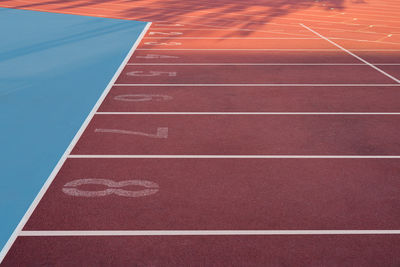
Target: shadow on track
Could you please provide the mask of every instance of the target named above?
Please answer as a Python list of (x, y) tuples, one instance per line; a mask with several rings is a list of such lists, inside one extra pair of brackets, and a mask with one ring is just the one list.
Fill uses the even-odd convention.
[[(312, 12), (324, 11), (328, 15), (333, 15), (346, 9), (346, 4), (366, 4), (364, 0), (280, 0), (240, 1), (236, 0), (230, 1), (225, 0), (221, 1), (201, 1), (189, 0), (185, 1), (177, 0), (140, 0), (136, 1), (128, 0), (123, 1), (111, 0), (92, 0), (80, 1), (51, 0), (33, 3), (26, 1), (26, 4), (15, 5), (14, 8), (31, 9), (42, 9), (55, 12), (82, 13), (94, 14), (107, 17), (148, 21), (178, 22), (196, 25), (206, 25), (231, 28), (258, 30), (270, 23), (273, 24), (277, 18), (285, 17), (293, 13), (300, 11), (306, 11), (313, 8)], [(4, 4), (12, 4), (14, 0), (5, 0)], [(244, 30), (241, 35), (249, 35)]]

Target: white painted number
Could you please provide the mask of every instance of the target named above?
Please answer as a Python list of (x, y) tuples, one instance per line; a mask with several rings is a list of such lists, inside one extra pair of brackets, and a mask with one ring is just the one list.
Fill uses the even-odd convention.
[(126, 74), (129, 76), (146, 76), (144, 77), (160, 76), (165, 75), (169, 77), (175, 77), (177, 74), (177, 72), (173, 72), (157, 71), (148, 71), (147, 73), (143, 71), (133, 71)]
[[(65, 194), (72, 196), (79, 197), (102, 197), (110, 195), (114, 195), (126, 197), (142, 197), (151, 195), (157, 193), (159, 190), (159, 185), (153, 182), (144, 180), (129, 180), (121, 181), (117, 182), (112, 180), (106, 179), (101, 179), (89, 178), (87, 179), (80, 179), (69, 182), (65, 184), (62, 190)], [(95, 191), (85, 190), (81, 190), (77, 188), (83, 185), (99, 185), (106, 186), (108, 189)], [(130, 190), (120, 189), (128, 186), (138, 186), (145, 188), (141, 190), (132, 191)]]
[(143, 44), (148, 45), (158, 45), (173, 46), (181, 45), (183, 43), (177, 42), (160, 42), (162, 43), (158, 42), (146, 42)]
[(147, 133), (135, 131), (126, 130), (114, 129), (107, 129), (99, 128), (95, 129), (95, 132), (98, 133), (110, 133), (121, 134), (136, 135), (148, 137), (153, 138), (165, 139), (168, 138), (168, 127), (158, 127), (157, 130), (156, 134)]
[(178, 35), (182, 35), (182, 32), (150, 32), (149, 35), (165, 35), (169, 36), (173, 35), (171, 36)]
[(154, 59), (172, 58), (180, 58), (177, 56), (172, 56), (162, 55), (152, 54), (148, 54), (144, 56), (136, 56), (136, 58)]
[(139, 94), (126, 94), (124, 95), (119, 95), (114, 97), (114, 100), (120, 101), (131, 102), (135, 102), (154, 101), (168, 101), (174, 98), (170, 97), (172, 96), (164, 95), (159, 95)]

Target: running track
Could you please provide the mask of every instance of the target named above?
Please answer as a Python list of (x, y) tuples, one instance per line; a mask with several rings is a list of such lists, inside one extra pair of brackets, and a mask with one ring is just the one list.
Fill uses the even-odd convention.
[(46, 11), (152, 21), (134, 46), (26, 215), (8, 245), (9, 250), (3, 262), (4, 266), (35, 265), (196, 266), (398, 266), (400, 262), (400, 136), (400, 71), (399, 4), (394, 1), (347, 2), (341, 1), (297, 1), (284, 5), (277, 1), (235, 2), (224, 3), (189, 1), (154, 1), (68, 1), (2, 1), (1, 6)]

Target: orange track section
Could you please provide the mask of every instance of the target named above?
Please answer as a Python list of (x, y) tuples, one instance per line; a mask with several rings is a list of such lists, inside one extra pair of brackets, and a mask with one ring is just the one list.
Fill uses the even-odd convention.
[[(400, 5), (399, 1), (359, 0), (347, 1), (343, 0), (307, 1), (309, 0), (283, 1), (268, 0), (258, 1), (184, 1), (145, 0), (139, 1), (115, 0), (74, 0), (70, 1), (52, 0), (4, 0), (0, 4), (3, 7), (93, 16), (160, 22), (169, 22), (184, 23), (192, 28), (200, 26), (207, 26), (211, 28), (223, 28), (232, 30), (226, 35), (253, 36), (259, 36), (261, 32), (280, 32), (299, 36), (310, 35), (306, 30), (298, 29), (297, 24), (302, 23), (329, 37), (366, 41), (368, 48), (373, 48), (382, 42), (390, 44), (400, 42)], [(355, 41), (354, 45), (358, 45), (359, 41)]]

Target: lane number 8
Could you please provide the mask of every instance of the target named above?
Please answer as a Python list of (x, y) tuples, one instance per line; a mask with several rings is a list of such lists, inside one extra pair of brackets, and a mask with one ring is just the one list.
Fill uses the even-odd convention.
[[(86, 178), (88, 179), (80, 179), (69, 182), (65, 184), (62, 190), (65, 194), (76, 197), (102, 197), (111, 195), (115, 195), (125, 197), (142, 197), (152, 195), (159, 191), (159, 185), (153, 182), (144, 180), (131, 180), (119, 181), (117, 182), (112, 180), (106, 179)], [(79, 187), (85, 185), (99, 185), (106, 186), (108, 189), (100, 190), (96, 191), (84, 190), (79, 189)], [(139, 186), (144, 188), (143, 190), (134, 190), (136, 191), (121, 189), (128, 186)]]

